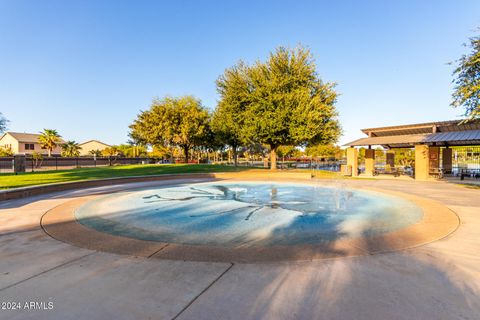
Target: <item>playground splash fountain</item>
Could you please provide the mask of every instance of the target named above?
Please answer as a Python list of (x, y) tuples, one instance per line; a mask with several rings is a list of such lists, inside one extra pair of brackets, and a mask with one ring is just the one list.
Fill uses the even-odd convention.
[(122, 192), (100, 197), (83, 205), (76, 210), (75, 215), (80, 223), (102, 232), (137, 239), (191, 245), (203, 245), (231, 247), (315, 244), (320, 242), (366, 235), (377, 235), (402, 228), (418, 221), (422, 216), (421, 208), (406, 200), (382, 194), (345, 188), (340, 182), (334, 187), (327, 187), (319, 184), (239, 182), (210, 182), (204, 183), (159, 187)]

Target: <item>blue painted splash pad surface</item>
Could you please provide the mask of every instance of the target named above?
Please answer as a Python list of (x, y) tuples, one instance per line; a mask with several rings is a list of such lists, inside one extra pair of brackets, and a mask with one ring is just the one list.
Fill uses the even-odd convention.
[(397, 230), (419, 221), (422, 217), (422, 210), (410, 201), (379, 193), (304, 184), (280, 183), (239, 183), (212, 182), (194, 184), (159, 187), (122, 192), (100, 197), (83, 205), (76, 210), (75, 215), (79, 222), (89, 227), (105, 233), (138, 239), (182, 244), (238, 247), (243, 246), (260, 246), (313, 244), (336, 239), (376, 235)]

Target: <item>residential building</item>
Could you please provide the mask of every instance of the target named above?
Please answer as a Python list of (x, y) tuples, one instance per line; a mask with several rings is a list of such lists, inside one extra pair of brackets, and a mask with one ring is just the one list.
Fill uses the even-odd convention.
[[(11, 132), (5, 132), (0, 138), (0, 146), (4, 148), (9, 149), (15, 154), (32, 154), (35, 152), (43, 154), (48, 154), (48, 150), (41, 148), (38, 138), (40, 137), (40, 134), (25, 133)], [(61, 146), (64, 142), (61, 138), (56, 148), (52, 150), (52, 155), (61, 154), (62, 149)]]
[(103, 151), (105, 149), (111, 147), (111, 145), (109, 145), (100, 141), (96, 140), (90, 140), (80, 144), (81, 149), (80, 150), (80, 155), (83, 156), (91, 156), (90, 151), (95, 150)]

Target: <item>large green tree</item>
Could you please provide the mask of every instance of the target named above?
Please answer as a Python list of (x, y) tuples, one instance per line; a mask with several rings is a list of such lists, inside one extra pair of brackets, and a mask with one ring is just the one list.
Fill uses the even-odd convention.
[(251, 98), (250, 89), (248, 81), (248, 68), (241, 60), (238, 64), (231, 68), (225, 70), (224, 74), (219, 77), (216, 82), (218, 92), (220, 96), (219, 102), (213, 115), (211, 126), (217, 140), (232, 148), (234, 161), (234, 165), (237, 166), (238, 158), (237, 154), (238, 148), (243, 141), (242, 132), (242, 127), (244, 124), (244, 115)]
[(480, 118), (480, 36), (470, 38), (469, 46), (471, 49), (470, 53), (462, 56), (458, 61), (458, 65), (454, 72), (455, 79), (453, 81), (455, 85), (454, 89), (453, 98), (451, 105), (455, 107), (465, 107), (465, 114), (469, 119)]
[(179, 146), (184, 152), (185, 162), (188, 162), (190, 150), (195, 146), (202, 145), (205, 141), (210, 119), (208, 111), (204, 108), (199, 100), (192, 96), (183, 96), (181, 97), (166, 97), (162, 99), (154, 99), (150, 109), (140, 113), (135, 121), (130, 127), (132, 136), (135, 136), (138, 141), (154, 146)]
[(52, 152), (57, 146), (61, 141), (61, 137), (57, 131), (53, 129), (44, 129), (40, 134), (38, 140), (40, 144), (41, 148), (46, 149), (48, 152), (48, 156), (50, 157)]
[(259, 62), (248, 68), (246, 80), (249, 90), (249, 98), (244, 114), (244, 124), (242, 128), (242, 136), (249, 140), (269, 145), (270, 149), (271, 169), (276, 170), (277, 148), (282, 145), (304, 146), (308, 144), (326, 144), (334, 142), (338, 139), (340, 132), (335, 105), (337, 94), (334, 89), (335, 83), (324, 83), (318, 76), (315, 63), (309, 50), (302, 47), (292, 49), (281, 47), (271, 54), (265, 63)]

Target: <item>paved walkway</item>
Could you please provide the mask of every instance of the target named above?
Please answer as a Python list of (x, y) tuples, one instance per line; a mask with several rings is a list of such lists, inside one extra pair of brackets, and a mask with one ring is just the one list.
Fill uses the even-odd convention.
[[(81, 249), (55, 240), (46, 235), (40, 226), (39, 221), (44, 212), (76, 196), (109, 189), (101, 188), (63, 193), (0, 203), (0, 307), (10, 307), (9, 302), (19, 303), (23, 310), (8, 311), (0, 309), (0, 319), (331, 319), (480, 319), (480, 189), (472, 189), (443, 182), (427, 182), (376, 180), (342, 180), (324, 182), (348, 186), (368, 186), (411, 193), (443, 202), (460, 216), (461, 224), (457, 231), (445, 239), (417, 248), (399, 252), (369, 256), (305, 262), (248, 264), (189, 262), (136, 258)], [(29, 309), (25, 309), (25, 302), (38, 302)]]

